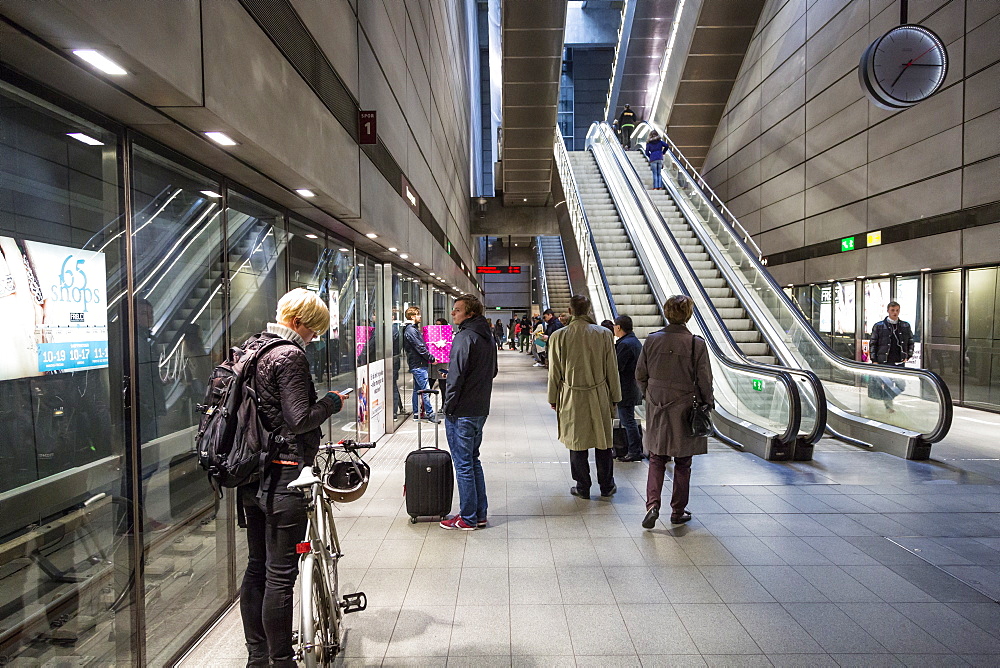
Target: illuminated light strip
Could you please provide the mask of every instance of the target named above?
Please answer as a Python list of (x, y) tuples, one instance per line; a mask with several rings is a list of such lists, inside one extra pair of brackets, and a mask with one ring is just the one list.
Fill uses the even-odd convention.
[[(208, 229), (208, 224), (199, 230), (185, 245), (180, 254), (171, 264), (163, 274), (146, 293), (147, 298), (153, 293), (158, 286), (166, 277), (172, 267), (188, 250), (195, 241)], [(211, 208), (194, 223), (195, 227), (199, 226), (202, 222), (211, 212)], [(216, 217), (221, 214), (221, 209), (216, 213)], [(176, 245), (171, 249), (171, 253), (176, 247)], [(142, 289), (143, 285), (136, 289)], [(216, 206), (213, 203), (212, 207)]]
[(686, 0), (679, 0), (667, 45), (662, 58), (656, 91), (652, 99), (652, 103), (650, 106), (650, 112), (646, 116), (651, 119), (661, 95), (663, 82), (664, 81), (675, 43), (685, 3)]
[(604, 118), (607, 119), (610, 112), (611, 99), (616, 75), (617, 67), (623, 36), (629, 0), (625, 0), (622, 6), (621, 21), (619, 26), (618, 35), (612, 66), (612, 75), (609, 84), (609, 88), (606, 100), (604, 114)]
[[(141, 227), (133, 232), (133, 237), (140, 230), (153, 221), (166, 207), (173, 199), (183, 191), (183, 189), (177, 189), (166, 201)], [(97, 252), (102, 252), (114, 241), (126, 233), (122, 231), (110, 238), (104, 245), (99, 248)]]

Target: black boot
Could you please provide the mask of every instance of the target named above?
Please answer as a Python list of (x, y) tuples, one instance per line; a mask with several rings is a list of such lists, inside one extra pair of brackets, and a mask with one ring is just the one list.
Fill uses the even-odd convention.
[(266, 644), (254, 644), (246, 643), (248, 654), (247, 668), (269, 668), (270, 662)]

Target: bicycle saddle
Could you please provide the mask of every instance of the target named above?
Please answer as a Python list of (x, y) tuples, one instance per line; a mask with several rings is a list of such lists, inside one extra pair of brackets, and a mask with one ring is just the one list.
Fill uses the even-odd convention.
[(313, 467), (307, 465), (302, 471), (297, 478), (297, 479), (287, 485), (288, 489), (293, 490), (305, 488), (321, 482), (321, 481), (314, 473)]

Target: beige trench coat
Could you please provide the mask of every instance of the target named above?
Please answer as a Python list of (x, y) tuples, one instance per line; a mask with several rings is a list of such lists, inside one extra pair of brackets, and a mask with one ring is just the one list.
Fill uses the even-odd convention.
[[(711, 369), (706, 343), (701, 339), (695, 339), (685, 325), (671, 325), (649, 335), (645, 342), (636, 367), (636, 379), (646, 399), (646, 429), (644, 435), (644, 444), (650, 453), (675, 457), (683, 457), (707, 453), (707, 437), (690, 437), (689, 415), (695, 391), (694, 372), (698, 373), (699, 400), (714, 406)], [(692, 345), (694, 345), (694, 365), (692, 365)]]
[(594, 323), (592, 318), (576, 316), (566, 326), (553, 333), (548, 342), (549, 364), (548, 389), (548, 402), (556, 406), (559, 440), (571, 450), (604, 449), (613, 447), (612, 434), (613, 405), (621, 400), (621, 389), (611, 331)]

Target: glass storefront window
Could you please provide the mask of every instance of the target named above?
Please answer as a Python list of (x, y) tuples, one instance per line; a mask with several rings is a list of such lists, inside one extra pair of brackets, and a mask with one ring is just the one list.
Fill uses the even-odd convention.
[(190, 639), (188, 631), (210, 621), (232, 596), (228, 574), (229, 547), (225, 510), (198, 464), (195, 437), (208, 376), (227, 350), (221, 249), (223, 244), (222, 199), (220, 185), (143, 148), (135, 146), (133, 182), (137, 385), (139, 416), (141, 482), (139, 507), (144, 519), (147, 636), (147, 663), (164, 663)]
[(962, 353), (961, 349), (962, 311), (962, 270), (953, 271), (931, 274), (927, 277), (925, 303), (927, 310), (927, 321), (929, 325), (929, 333), (925, 338), (926, 348), (923, 358), (927, 368), (938, 373), (946, 382), (957, 396), (961, 389)]
[(1000, 267), (969, 269), (967, 283), (967, 328), (962, 361), (964, 366), (963, 401), (971, 406), (993, 410), (1000, 410)]
[(914, 341), (914, 353), (910, 361), (905, 364), (909, 367), (922, 368), (922, 345), (921, 341), (922, 329), (922, 316), (919, 297), (920, 291), (920, 276), (908, 276), (906, 277), (896, 277), (895, 282), (895, 299), (900, 305), (900, 318), (910, 323), (912, 329)]
[(0, 83), (0, 311), (6, 330), (0, 344), (0, 502), (4, 510), (0, 520), (0, 653), (8, 665), (55, 665), (88, 657), (96, 665), (128, 665), (134, 660), (130, 616), (136, 561), (131, 553), (132, 513), (121, 389), (125, 356), (125, 243), (118, 138), (110, 132)]

